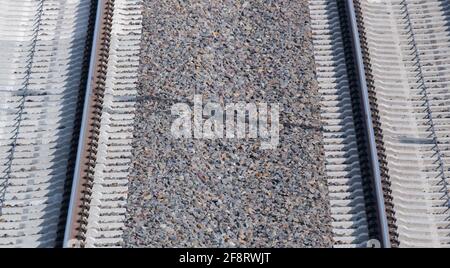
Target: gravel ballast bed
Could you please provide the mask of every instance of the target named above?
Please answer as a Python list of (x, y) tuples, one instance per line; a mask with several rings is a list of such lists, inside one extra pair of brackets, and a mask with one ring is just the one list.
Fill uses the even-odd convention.
[[(318, 90), (314, 75), (314, 67), (307, 1), (296, 0), (276, 1), (153, 1), (144, 1), (143, 34), (139, 96), (137, 104), (133, 146), (133, 166), (130, 178), (126, 225), (124, 237), (125, 246), (180, 247), (327, 247), (332, 245), (331, 223), (324, 170)], [(280, 104), (280, 140), (277, 149), (262, 150), (258, 139), (234, 140), (174, 139), (169, 128), (176, 117), (171, 115), (171, 105), (181, 102), (191, 105), (195, 94), (202, 94), (204, 104), (209, 100), (223, 104), (242, 101), (249, 103), (265, 102)]]

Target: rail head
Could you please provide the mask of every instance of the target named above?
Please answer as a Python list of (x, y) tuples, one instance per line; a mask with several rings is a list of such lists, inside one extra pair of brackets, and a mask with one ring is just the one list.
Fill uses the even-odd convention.
[[(63, 247), (81, 247), (81, 240), (78, 238), (80, 230), (80, 221), (83, 221), (83, 203), (85, 188), (88, 165), (89, 154), (93, 151), (88, 148), (91, 146), (92, 127), (93, 123), (92, 114), (96, 112), (94, 99), (99, 97), (95, 90), (99, 83), (102, 83), (100, 74), (104, 68), (101, 57), (105, 57), (103, 41), (105, 37), (104, 32), (108, 30), (108, 26), (104, 23), (111, 19), (108, 16), (108, 6), (114, 1), (110, 0), (98, 0), (89, 67), (80, 132), (73, 178), (66, 224), (63, 242)], [(375, 192), (382, 244), (386, 248), (391, 247), (388, 222), (386, 212), (379, 161), (370, 105), (368, 89), (363, 58), (363, 54), (360, 41), (357, 18), (353, 0), (347, 0), (346, 5), (352, 37), (356, 66), (360, 88), (365, 127), (368, 142), (369, 150), (368, 154), (373, 176), (373, 181)]]

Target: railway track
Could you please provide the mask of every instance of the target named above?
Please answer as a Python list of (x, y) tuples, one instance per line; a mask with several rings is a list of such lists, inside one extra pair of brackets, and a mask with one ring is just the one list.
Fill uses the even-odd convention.
[[(381, 230), (379, 216), (377, 212), (377, 201), (374, 181), (380, 177), (375, 178), (374, 173), (380, 173), (379, 166), (372, 166), (371, 159), (377, 161), (379, 155), (369, 148), (369, 137), (374, 138), (374, 134), (366, 131), (373, 120), (364, 116), (364, 110), (369, 108), (367, 85), (361, 85), (361, 81), (365, 83), (364, 77), (360, 80), (362, 74), (358, 72), (354, 46), (358, 44), (352, 33), (351, 23), (357, 23), (350, 15), (354, 11), (349, 4), (344, 1), (324, 1), (310, 1), (310, 7), (313, 26), (316, 66), (320, 90), (323, 97), (322, 106), (322, 116), (324, 124), (324, 139), (326, 166), (330, 195), (331, 211), (333, 219), (333, 228), (336, 246), (366, 247), (370, 241), (381, 241), (381, 231), (386, 236), (387, 230)], [(361, 93), (366, 89), (365, 96)], [(387, 215), (381, 215), (385, 220)]]
[(411, 247), (416, 246), (429, 247), (450, 246), (450, 240), (450, 205), (449, 191), (450, 151), (450, 105), (449, 97), (450, 91), (449, 82), (450, 38), (449, 33), (450, 3), (446, 1), (410, 1), (362, 2), (360, 6), (365, 28), (365, 45), (368, 56), (368, 70), (371, 74), (370, 80), (372, 89), (377, 100), (379, 113), (379, 122), (382, 134), (380, 139), (383, 143), (386, 160), (386, 175), (390, 181), (400, 246)]
[[(61, 1), (57, 0), (25, 0), (19, 2), (0, 0), (0, 95), (0, 247), (122, 247), (131, 155), (141, 32), (141, 2), (136, 0)], [(435, 0), (310, 0), (317, 77), (320, 86), (325, 154), (335, 247), (449, 247), (450, 240), (450, 136), (450, 2)]]
[(138, 54), (140, 42), (141, 22), (141, 11), (139, 2), (132, 0), (102, 0), (98, 2), (96, 27), (94, 35), (95, 44), (92, 48), (91, 67), (89, 74), (90, 79), (88, 83), (76, 164), (68, 217), (63, 245), (67, 247), (107, 247), (121, 246), (126, 208), (128, 173), (131, 161), (131, 148), (135, 100), (137, 95), (136, 90), (139, 58)]
[(88, 28), (91, 6), (88, 1), (70, 1), (66, 3), (59, 1), (38, 1), (34, 0), (14, 1), (1, 0), (0, 17), (0, 82), (0, 169), (0, 246), (51, 247), (58, 245), (63, 229), (61, 225), (67, 205), (66, 190), (67, 177), (71, 178), (72, 168), (73, 142), (78, 132), (77, 119), (79, 102), (83, 98), (77, 93), (84, 89), (85, 71), (84, 57), (88, 38)]
[(0, 1), (2, 8), (0, 12), (1, 57), (0, 64), (1, 95), (0, 118), (1, 125), (0, 142), (1, 155), (0, 198), (0, 247), (47, 247), (68, 246), (69, 239), (72, 246), (115, 246), (120, 245), (126, 198), (127, 173), (130, 161), (134, 103), (136, 94), (139, 43), (141, 27), (140, 2), (135, 0), (97, 1), (84, 1), (34, 0), (16, 2)]
[[(319, 86), (323, 96), (322, 113), (325, 126), (324, 137), (332, 214), (336, 246), (349, 247), (363, 247), (379, 240), (382, 246), (419, 247), (449, 247), (449, 190), (448, 186), (450, 118), (448, 70), (450, 57), (449, 28), (450, 9), (448, 1), (378, 1), (362, 0), (353, 1), (310, 1)], [(366, 112), (369, 108), (374, 134), (368, 133)], [(352, 35), (351, 24), (357, 25), (360, 42)], [(370, 154), (370, 139), (375, 141), (376, 153)], [(358, 61), (362, 59), (364, 72), (357, 71)], [(384, 199), (385, 211), (381, 214), (379, 203)], [(379, 168), (375, 168), (371, 160), (378, 157)], [(385, 222), (380, 221), (380, 217), (385, 217)]]

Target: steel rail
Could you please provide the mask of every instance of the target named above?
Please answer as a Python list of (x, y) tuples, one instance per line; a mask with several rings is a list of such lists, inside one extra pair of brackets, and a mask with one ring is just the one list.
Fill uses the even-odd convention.
[(63, 241), (63, 247), (72, 247), (70, 240), (75, 236), (73, 226), (76, 222), (76, 218), (78, 203), (79, 202), (80, 188), (82, 183), (81, 178), (83, 161), (87, 136), (89, 134), (87, 130), (90, 116), (90, 102), (92, 98), (96, 71), (97, 52), (100, 46), (98, 41), (99, 39), (102, 22), (102, 15), (104, 8), (105, 0), (98, 0), (97, 5), (96, 15), (90, 59), (89, 68), (85, 97), (83, 107), (83, 112), (76, 158), (74, 173), (66, 223)]
[(380, 166), (378, 157), (377, 146), (375, 137), (370, 105), (369, 96), (362, 51), (358, 28), (358, 24), (353, 0), (346, 0), (346, 8), (348, 15), (351, 29), (354, 54), (357, 70), (362, 103), (362, 108), (364, 116), (365, 129), (368, 141), (369, 151), (369, 158), (371, 169), (373, 176), (373, 182), (377, 205), (377, 209), (382, 246), (385, 248), (390, 248), (391, 246), (389, 231), (389, 227), (387, 217), (380, 170)]

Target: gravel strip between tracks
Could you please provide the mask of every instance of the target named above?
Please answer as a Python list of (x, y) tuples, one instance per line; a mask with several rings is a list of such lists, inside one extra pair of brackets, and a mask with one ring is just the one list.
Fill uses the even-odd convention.
[[(257, 247), (268, 246), (291, 247), (326, 247), (332, 244), (331, 222), (324, 169), (319, 105), (320, 99), (315, 79), (310, 26), (307, 1), (176, 1), (144, 1), (143, 33), (139, 93), (136, 112), (133, 167), (130, 179), (126, 226), (124, 237), (125, 246), (192, 247)], [(224, 103), (241, 101), (279, 103), (281, 108), (280, 121), (284, 126), (280, 131), (280, 146), (274, 150), (261, 150), (259, 140), (177, 140), (170, 134), (170, 126), (175, 118), (170, 111), (172, 104), (183, 102), (192, 103), (194, 94), (203, 94), (203, 104), (208, 100)]]

